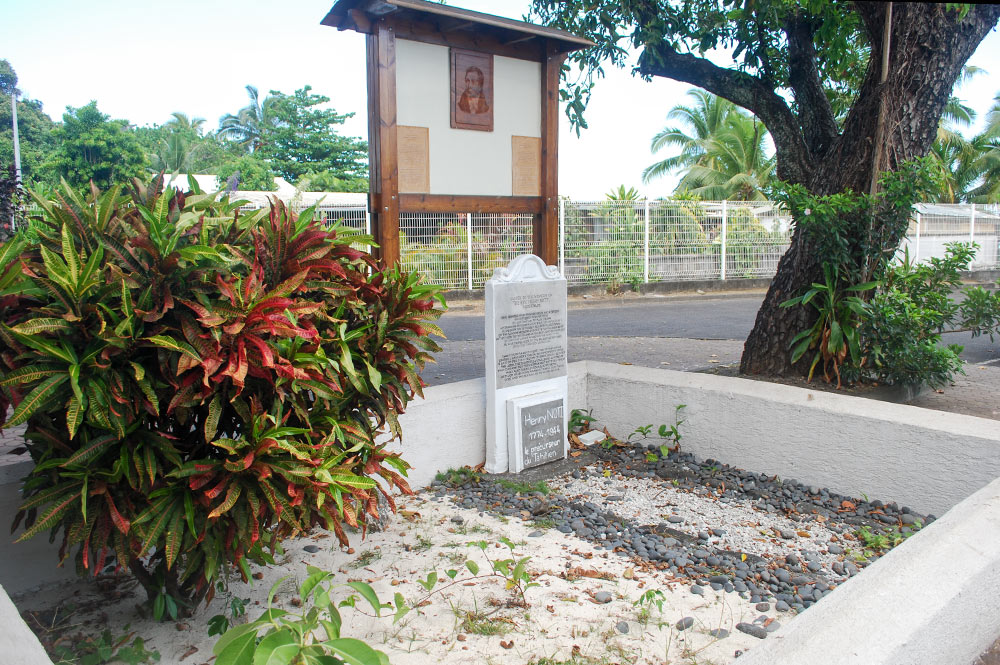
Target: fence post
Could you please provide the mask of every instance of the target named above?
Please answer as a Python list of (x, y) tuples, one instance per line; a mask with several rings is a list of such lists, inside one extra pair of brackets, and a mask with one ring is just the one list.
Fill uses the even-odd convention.
[(473, 268), (472, 245), (472, 217), (471, 213), (466, 213), (467, 245), (467, 254), (468, 258), (467, 265), (467, 276), (468, 290), (473, 290)]
[(365, 235), (371, 235), (372, 231), (371, 226), (371, 213), (367, 206), (364, 210), (365, 218)]
[(644, 205), (644, 232), (643, 279), (644, 283), (649, 283), (649, 268), (650, 238), (650, 203), (647, 196)]
[(916, 235), (914, 255), (913, 264), (919, 263), (921, 235), (921, 215), (919, 211), (915, 213), (916, 217)]
[(559, 267), (561, 276), (565, 279), (566, 274), (565, 269), (565, 199), (561, 198), (559, 202)]
[(969, 237), (970, 243), (974, 243), (974, 234), (975, 214), (976, 212), (974, 203), (970, 203), (970, 218), (969, 222), (970, 224)]
[(722, 204), (721, 239), (720, 250), (721, 266), (720, 270), (721, 280), (726, 280), (727, 276), (726, 272), (727, 264), (727, 233), (728, 229), (727, 218), (727, 201), (723, 199)]

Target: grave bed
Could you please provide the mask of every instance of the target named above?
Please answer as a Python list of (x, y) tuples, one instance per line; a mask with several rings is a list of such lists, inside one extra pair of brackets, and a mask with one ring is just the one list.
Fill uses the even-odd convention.
[[(738, 663), (853, 662), (970, 662), (1000, 634), (1000, 620), (992, 600), (1000, 590), (1000, 481), (986, 485), (1000, 474), (1000, 437), (994, 421), (738, 379), (587, 362), (569, 366), (569, 408), (588, 408), (614, 433), (626, 433), (639, 424), (670, 422), (676, 404), (687, 404), (682, 449), (705, 459), (709, 457), (846, 494), (889, 497), (920, 512), (947, 512), (942, 518), (850, 580), (828, 597), (745, 654)], [(437, 471), (484, 461), (485, 383), (479, 380), (428, 388), (426, 401), (414, 403), (401, 420), (407, 442), (401, 449), (414, 466), (413, 479), (416, 486), (429, 485)]]

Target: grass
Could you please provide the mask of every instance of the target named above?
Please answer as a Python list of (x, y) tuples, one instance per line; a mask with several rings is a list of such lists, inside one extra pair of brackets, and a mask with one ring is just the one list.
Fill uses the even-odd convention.
[(901, 532), (897, 526), (886, 532), (875, 532), (870, 528), (865, 526), (858, 529), (853, 533), (862, 546), (863, 550), (862, 556), (867, 560), (872, 554), (878, 554), (898, 546), (923, 526), (918, 521), (908, 533)]
[(370, 550), (363, 552), (352, 562), (348, 566), (353, 569), (361, 568), (369, 565), (373, 562), (381, 559), (382, 555), (380, 551), (374, 550)]
[(510, 629), (511, 620), (504, 617), (494, 617), (478, 611), (459, 610), (459, 615), (462, 620), (461, 627), (462, 632), (479, 635), (486, 636), (502, 635), (507, 633)]
[(554, 519), (546, 517), (541, 517), (533, 520), (532, 525), (540, 529), (551, 529), (556, 527), (557, 523)]
[(547, 496), (551, 490), (544, 481), (540, 481), (534, 484), (503, 479), (499, 479), (495, 481), (496, 485), (517, 493), (532, 493), (537, 492)]
[(467, 526), (464, 524), (455, 527), (454, 533), (461, 535), (476, 534), (491, 534), (492, 532), (490, 529), (482, 525)]
[(435, 477), (436, 480), (449, 485), (462, 485), (468, 482), (478, 483), (481, 478), (481, 474), (467, 467), (463, 467), (458, 469), (451, 468), (446, 471), (437, 473)]

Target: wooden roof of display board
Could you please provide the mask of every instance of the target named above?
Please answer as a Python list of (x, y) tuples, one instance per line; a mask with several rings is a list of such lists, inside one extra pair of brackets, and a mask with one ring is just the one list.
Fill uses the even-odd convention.
[(395, 22), (412, 22), (433, 25), (440, 34), (453, 34), (465, 32), (492, 37), (499, 44), (520, 49), (520, 57), (535, 53), (543, 53), (542, 45), (547, 44), (551, 50), (563, 53), (594, 46), (593, 42), (562, 30), (423, 0), (338, 0), (323, 19), (322, 24), (344, 30), (352, 30), (370, 34), (373, 22), (381, 18), (390, 18)]

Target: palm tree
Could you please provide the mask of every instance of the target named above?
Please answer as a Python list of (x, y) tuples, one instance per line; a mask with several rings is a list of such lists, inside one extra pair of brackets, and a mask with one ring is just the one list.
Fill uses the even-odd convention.
[(764, 198), (763, 189), (773, 177), (775, 160), (767, 155), (767, 130), (756, 118), (741, 111), (732, 103), (702, 90), (692, 90), (687, 94), (696, 101), (692, 106), (678, 105), (668, 113), (668, 119), (681, 120), (691, 131), (690, 135), (685, 128), (668, 127), (654, 137), (651, 148), (655, 152), (668, 146), (680, 147), (680, 153), (649, 166), (643, 172), (644, 182), (671, 172), (682, 171), (683, 176), (676, 190), (690, 192), (707, 199), (759, 200)]
[(202, 134), (204, 124), (207, 120), (199, 117), (191, 118), (186, 114), (182, 112), (175, 112), (171, 114), (172, 118), (163, 125), (165, 127), (177, 132), (192, 133), (198, 136)]
[(155, 171), (162, 171), (168, 173), (188, 173), (192, 150), (191, 141), (182, 132), (171, 132), (169, 135), (159, 141), (156, 153), (150, 155), (151, 168)]
[(269, 95), (261, 101), (257, 87), (247, 85), (246, 89), (249, 97), (250, 103), (235, 115), (227, 114), (220, 118), (220, 127), (217, 135), (221, 138), (234, 141), (247, 148), (248, 152), (255, 152), (262, 144), (262, 128), (275, 123), (271, 110), (278, 99), (274, 95)]
[(980, 152), (978, 163), (980, 174), (980, 183), (969, 191), (968, 201), (980, 203), (995, 203), (1000, 202), (1000, 93), (994, 97), (994, 102), (986, 115), (986, 128), (974, 139)]
[(775, 175), (775, 158), (767, 154), (767, 130), (756, 118), (737, 112), (729, 117), (727, 124), (704, 143), (705, 159), (689, 167), (677, 187), (708, 200), (766, 200), (764, 190)]
[(651, 144), (651, 152), (655, 153), (667, 147), (681, 147), (680, 154), (657, 162), (644, 169), (642, 177), (644, 183), (677, 170), (688, 168), (696, 164), (706, 165), (706, 145), (716, 133), (726, 126), (731, 116), (739, 113), (736, 106), (727, 100), (700, 89), (691, 89), (687, 95), (695, 100), (692, 106), (677, 105), (667, 115), (667, 120), (678, 120), (690, 127), (692, 133), (688, 134), (686, 129), (678, 127), (667, 127), (653, 137)]

